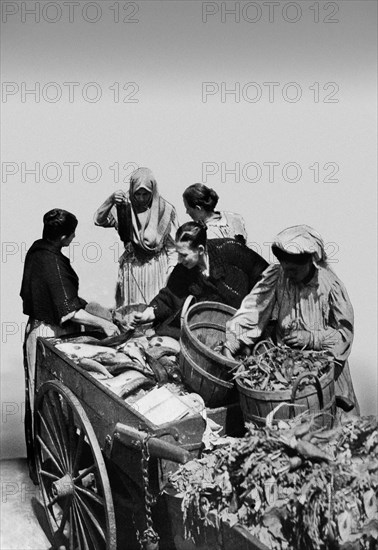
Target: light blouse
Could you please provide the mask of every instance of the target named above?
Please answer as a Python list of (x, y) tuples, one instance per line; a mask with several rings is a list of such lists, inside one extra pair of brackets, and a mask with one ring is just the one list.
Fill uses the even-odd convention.
[(236, 314), (227, 324), (226, 331), (227, 345), (234, 354), (242, 344), (251, 345), (261, 336), (270, 319), (277, 319), (277, 341), (281, 344), (283, 338), (296, 329), (310, 331), (311, 339), (308, 349), (330, 351), (337, 360), (345, 361), (349, 356), (353, 339), (353, 328), (354, 318), (353, 309), (346, 290), (343, 284), (328, 266), (322, 267), (318, 266), (312, 279), (306, 283), (297, 283), (286, 277), (282, 268), (279, 264), (271, 264), (265, 271), (262, 278), (245, 298)]
[(224, 238), (235, 238), (235, 235), (242, 235), (247, 242), (247, 234), (243, 218), (239, 214), (223, 211), (221, 212), (214, 212), (215, 216), (209, 220), (206, 221), (207, 229), (207, 239)]

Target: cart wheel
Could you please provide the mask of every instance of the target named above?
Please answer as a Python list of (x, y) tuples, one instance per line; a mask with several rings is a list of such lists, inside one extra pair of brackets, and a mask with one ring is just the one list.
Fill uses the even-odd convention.
[(37, 474), (47, 516), (53, 539), (53, 547), (71, 550), (116, 550), (116, 529), (112, 495), (104, 460), (95, 433), (84, 409), (71, 390), (58, 381), (48, 381), (39, 388), (35, 410), (35, 447)]

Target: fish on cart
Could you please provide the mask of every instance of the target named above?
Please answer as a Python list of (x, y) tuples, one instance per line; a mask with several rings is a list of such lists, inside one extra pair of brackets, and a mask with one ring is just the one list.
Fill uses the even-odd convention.
[(124, 345), (119, 348), (122, 352), (129, 356), (132, 360), (137, 362), (143, 367), (149, 369), (145, 359), (144, 348), (135, 341), (129, 341)]
[(70, 342), (68, 343), (63, 343), (56, 345), (56, 348), (64, 353), (74, 359), (87, 358), (92, 358), (101, 353), (105, 353), (111, 355), (116, 355), (117, 350), (107, 347), (105, 347), (83, 343)]
[(119, 396), (119, 397), (124, 398), (136, 390), (145, 387), (151, 387), (155, 385), (154, 381), (148, 378), (140, 372), (135, 370), (129, 370), (115, 377), (110, 380), (98, 380), (113, 392)]
[(84, 357), (77, 360), (77, 364), (82, 368), (87, 371), (92, 372), (90, 371), (99, 373), (103, 375), (108, 379), (113, 378), (113, 375), (108, 371), (106, 367), (94, 359), (85, 357)]

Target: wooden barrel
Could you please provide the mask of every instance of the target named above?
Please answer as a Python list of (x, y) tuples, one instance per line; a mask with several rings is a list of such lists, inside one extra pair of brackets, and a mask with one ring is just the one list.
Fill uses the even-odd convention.
[(237, 361), (228, 359), (210, 348), (215, 345), (225, 341), (225, 324), (234, 314), (236, 310), (228, 305), (210, 301), (193, 304), (183, 315), (181, 324), (180, 353), (180, 367), (184, 381), (192, 390), (202, 396), (207, 406), (214, 407), (228, 403), (232, 399), (234, 386), (230, 369), (238, 365)]
[[(277, 391), (269, 391), (255, 390), (244, 385), (240, 379), (236, 381), (237, 388), (239, 393), (240, 403), (243, 415), (245, 421), (253, 422), (259, 425), (264, 425), (266, 421), (266, 417), (279, 405), (285, 403), (289, 403), (297, 406), (291, 407), (284, 405), (274, 413), (274, 419), (286, 421), (306, 411), (316, 416), (314, 422), (317, 427), (332, 427), (336, 409), (336, 401), (334, 383), (334, 367), (332, 366), (330, 370), (319, 379), (315, 373), (310, 372), (301, 374), (295, 382), (292, 389)], [(311, 379), (311, 383), (305, 386), (302, 390), (298, 390), (300, 383), (305, 378)]]

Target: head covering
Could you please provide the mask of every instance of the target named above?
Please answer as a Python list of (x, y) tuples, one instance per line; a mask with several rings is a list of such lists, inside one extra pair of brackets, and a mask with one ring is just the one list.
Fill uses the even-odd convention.
[(323, 239), (314, 229), (307, 225), (297, 225), (288, 228), (279, 233), (275, 238), (272, 246), (289, 254), (295, 255), (306, 254), (311, 254), (314, 263), (317, 264), (326, 262), (326, 256)]
[[(133, 232), (132, 241), (146, 252), (152, 253), (160, 250), (164, 244), (165, 237), (170, 232), (170, 225), (173, 207), (159, 195), (156, 180), (150, 169), (142, 167), (134, 171), (130, 178), (130, 187), (127, 196), (132, 204), (131, 213)], [(135, 197), (135, 192), (141, 188), (145, 189), (151, 193), (151, 200), (146, 215), (139, 217), (135, 209), (136, 204)]]
[(153, 193), (157, 194), (157, 184), (153, 174), (151, 170), (147, 168), (139, 168), (133, 172), (130, 178), (130, 182), (129, 195), (131, 201), (134, 206), (136, 205), (135, 194), (138, 190), (143, 189), (151, 193), (151, 201)]

